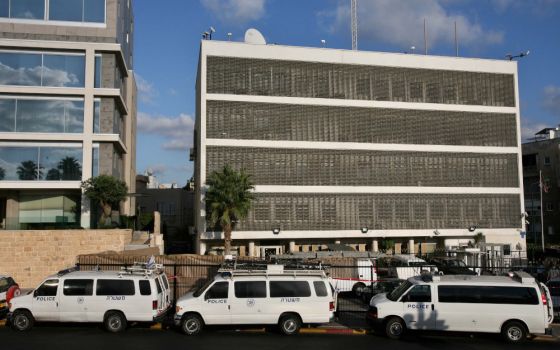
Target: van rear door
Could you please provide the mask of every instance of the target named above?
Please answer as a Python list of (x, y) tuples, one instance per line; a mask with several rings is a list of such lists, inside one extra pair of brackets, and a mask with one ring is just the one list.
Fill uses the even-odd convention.
[(553, 322), (554, 318), (554, 314), (552, 298), (550, 292), (548, 288), (545, 284), (541, 283), (539, 283), (540, 291), (543, 297), (542, 298), (542, 302), (546, 301), (546, 305), (544, 305), (546, 309), (546, 318), (548, 323), (547, 325), (551, 324)]

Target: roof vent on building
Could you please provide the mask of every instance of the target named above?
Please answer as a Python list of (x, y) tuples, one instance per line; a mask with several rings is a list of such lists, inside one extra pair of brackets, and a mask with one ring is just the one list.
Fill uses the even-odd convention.
[(245, 36), (245, 43), (250, 44), (262, 45), (266, 45), (266, 41), (264, 37), (257, 29), (251, 28), (246, 31)]

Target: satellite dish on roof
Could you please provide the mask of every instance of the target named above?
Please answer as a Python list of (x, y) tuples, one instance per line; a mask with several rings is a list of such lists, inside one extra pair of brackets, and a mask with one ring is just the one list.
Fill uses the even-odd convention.
[(263, 35), (257, 29), (251, 28), (246, 31), (245, 36), (245, 43), (250, 44), (262, 45), (266, 45), (266, 41)]

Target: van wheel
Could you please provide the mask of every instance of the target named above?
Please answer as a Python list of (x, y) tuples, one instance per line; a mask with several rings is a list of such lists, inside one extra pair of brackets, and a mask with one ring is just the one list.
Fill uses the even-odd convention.
[(361, 282), (358, 282), (353, 286), (352, 291), (356, 296), (360, 297), (364, 288), (365, 288), (365, 284)]
[(385, 328), (385, 332), (388, 338), (397, 340), (401, 338), (405, 332), (406, 328), (403, 321), (400, 318), (396, 317), (391, 317), (386, 323)]
[(299, 333), (299, 331), (301, 327), (301, 322), (300, 317), (294, 314), (290, 314), (284, 316), (280, 319), (279, 326), (281, 332), (285, 335), (293, 335)]
[(199, 334), (202, 330), (203, 328), (203, 324), (202, 320), (198, 315), (194, 314), (188, 314), (182, 318), (181, 329), (184, 334), (189, 335), (195, 335)]
[(12, 316), (10, 324), (13, 329), (17, 331), (24, 332), (29, 330), (33, 327), (34, 319), (30, 312), (25, 310), (16, 310)]
[(519, 343), (524, 341), (527, 337), (527, 332), (524, 325), (521, 323), (516, 321), (512, 321), (505, 324), (502, 328), (502, 335), (507, 342), (512, 343)]
[(125, 330), (127, 326), (127, 321), (124, 315), (120, 312), (116, 311), (113, 311), (106, 314), (104, 322), (104, 326), (106, 330), (112, 333), (117, 333), (121, 332)]

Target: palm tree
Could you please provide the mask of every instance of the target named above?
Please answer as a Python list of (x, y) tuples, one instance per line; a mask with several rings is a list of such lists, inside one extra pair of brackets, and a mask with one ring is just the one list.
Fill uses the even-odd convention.
[(26, 161), (23, 161), (17, 169), (17, 172), (19, 180), (36, 180), (42, 177), (42, 171), (34, 161), (30, 160)]
[(76, 158), (70, 156), (66, 156), (66, 157), (60, 160), (57, 167), (61, 174), (61, 180), (80, 180), (81, 176), (81, 166), (79, 162)]
[(1, 167), (0, 168), (0, 180), (4, 180), (6, 173), (5, 174), (5, 169)]
[(254, 187), (249, 175), (242, 170), (238, 172), (230, 167), (229, 165), (225, 165), (221, 172), (215, 171), (210, 174), (207, 180), (208, 189), (206, 195), (206, 200), (207, 212), (209, 212), (209, 225), (214, 228), (220, 227), (224, 233), (224, 254), (229, 255), (231, 250), (232, 232), (237, 222), (246, 217), (252, 204), (254, 197), (252, 190)]

